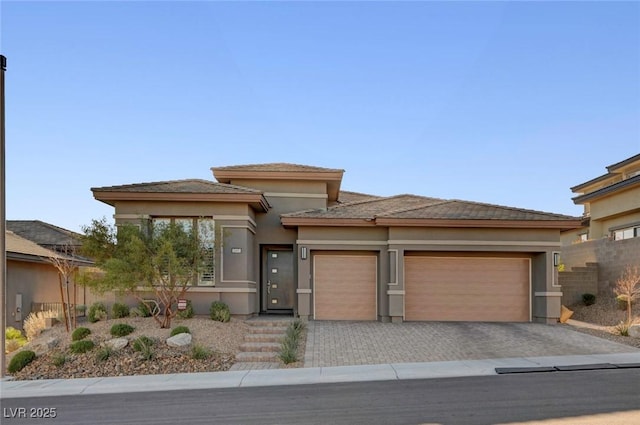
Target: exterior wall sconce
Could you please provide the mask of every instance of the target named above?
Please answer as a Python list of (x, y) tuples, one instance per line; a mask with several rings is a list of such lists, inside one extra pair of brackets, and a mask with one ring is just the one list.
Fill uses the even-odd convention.
[(558, 252), (553, 252), (553, 263), (554, 267), (558, 267), (560, 264), (560, 253)]
[(300, 255), (302, 260), (306, 260), (308, 257), (308, 251), (307, 247), (301, 247), (301, 250)]

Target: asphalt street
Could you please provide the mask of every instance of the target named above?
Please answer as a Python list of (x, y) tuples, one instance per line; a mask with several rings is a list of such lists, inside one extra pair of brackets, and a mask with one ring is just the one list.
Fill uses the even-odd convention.
[[(550, 419), (564, 420), (592, 415), (623, 414), (623, 423), (640, 423), (640, 369), (616, 369), (610, 370), (544, 373), (416, 380), (354, 382), (330, 384), (144, 392), (124, 394), (78, 395), (53, 397), (2, 399), (2, 424), (174, 424), (462, 424), (476, 425), (508, 423)], [(562, 423), (587, 423), (584, 418)], [(56, 418), (42, 418), (36, 416), (52, 415), (52, 408)]]

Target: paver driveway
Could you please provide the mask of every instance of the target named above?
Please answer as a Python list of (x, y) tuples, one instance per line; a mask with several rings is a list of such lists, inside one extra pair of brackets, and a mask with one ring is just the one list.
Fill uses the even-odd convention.
[(316, 367), (372, 364), (463, 360), (501, 358), (622, 353), (640, 351), (633, 347), (620, 344), (575, 331), (565, 325), (547, 325), (532, 323), (488, 323), (454, 322), (400, 323), (321, 321), (309, 321), (304, 367)]

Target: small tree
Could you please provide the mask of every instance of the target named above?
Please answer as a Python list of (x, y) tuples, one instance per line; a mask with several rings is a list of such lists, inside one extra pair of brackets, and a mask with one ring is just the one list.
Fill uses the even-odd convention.
[[(105, 219), (93, 221), (91, 225), (84, 228), (83, 253), (94, 258), (101, 272), (83, 276), (83, 282), (99, 293), (110, 291), (130, 294), (146, 305), (162, 328), (170, 328), (171, 320), (178, 312), (173, 306), (183, 297), (200, 272), (207, 269), (207, 259), (211, 260), (211, 245), (198, 236), (198, 232), (175, 223), (164, 223), (151, 226), (143, 223), (140, 227), (128, 224), (116, 228), (107, 224)], [(153, 292), (161, 307), (161, 311), (152, 308), (142, 295), (149, 292)]]
[(75, 285), (74, 288), (74, 300), (71, 299), (70, 288), (71, 282), (78, 269), (78, 265), (75, 259), (76, 254), (74, 246), (69, 243), (59, 248), (57, 253), (52, 253), (48, 260), (58, 271), (61, 301), (66, 328), (67, 332), (75, 328), (76, 322), (75, 297)]
[(614, 292), (620, 300), (626, 301), (627, 305), (627, 322), (630, 324), (632, 320), (632, 304), (636, 299), (640, 298), (640, 269), (636, 266), (628, 266), (620, 277), (616, 282), (616, 286), (614, 288)]

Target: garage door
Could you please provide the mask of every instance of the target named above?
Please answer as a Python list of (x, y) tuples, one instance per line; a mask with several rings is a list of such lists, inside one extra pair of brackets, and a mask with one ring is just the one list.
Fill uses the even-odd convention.
[(405, 320), (412, 321), (499, 321), (526, 322), (530, 321), (530, 309), (529, 260), (524, 258), (433, 257), (407, 256), (405, 260)]
[(365, 256), (343, 255), (315, 255), (314, 260), (314, 318), (318, 320), (377, 320), (376, 288), (377, 272), (377, 258), (371, 255)]

